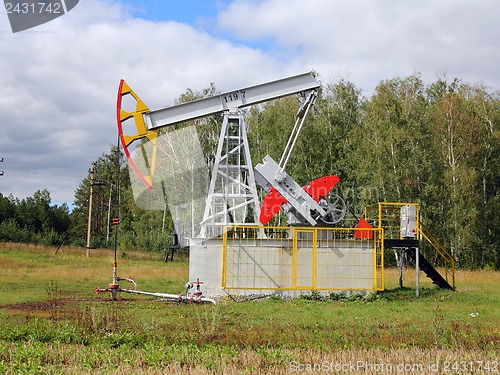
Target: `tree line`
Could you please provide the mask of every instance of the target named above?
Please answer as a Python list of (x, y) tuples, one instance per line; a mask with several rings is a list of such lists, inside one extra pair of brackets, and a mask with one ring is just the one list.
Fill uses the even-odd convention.
[(12, 195), (6, 197), (0, 193), (0, 241), (31, 243), (50, 245), (60, 242), (70, 228), (70, 212), (68, 206), (65, 204), (59, 206), (51, 204), (50, 192), (46, 189), (35, 191), (34, 195), (21, 200), (13, 197)]
[[(304, 185), (319, 177), (334, 174), (340, 176), (339, 192), (347, 203), (352, 218), (363, 214), (363, 207), (380, 202), (415, 202), (420, 204), (424, 223), (454, 255), (460, 266), (473, 268), (486, 267), (500, 269), (500, 214), (500, 145), (500, 98), (498, 92), (491, 92), (482, 84), (467, 84), (458, 79), (450, 81), (441, 79), (426, 85), (419, 74), (381, 81), (371, 96), (367, 97), (351, 82), (344, 80), (323, 84), (321, 94), (307, 119), (287, 167), (287, 172), (300, 184)], [(124, 249), (135, 247), (150, 250), (165, 250), (170, 244), (173, 225), (168, 210), (158, 211), (141, 210), (134, 203), (126, 163), (117, 147), (113, 146), (108, 154), (102, 155), (96, 162), (96, 180), (103, 183), (94, 187), (92, 220), (93, 246), (113, 247), (113, 227), (108, 218), (118, 216), (121, 220), (118, 245)], [(15, 236), (6, 237), (7, 233), (19, 233), (17, 240), (32, 241), (27, 232), (39, 239), (44, 236), (55, 241), (68, 231), (67, 242), (83, 246), (87, 228), (89, 178), (85, 178), (75, 192), (75, 209), (70, 213), (66, 207), (51, 207), (49, 192), (37, 192), (35, 197), (21, 201), (2, 197), (0, 209), (0, 240), (16, 240)], [(280, 158), (293, 125), (298, 105), (296, 97), (287, 97), (251, 108), (247, 113), (248, 137), (254, 166), (268, 154), (276, 160)], [(212, 165), (220, 127), (220, 116), (195, 121), (208, 166)], [(215, 94), (215, 85), (198, 93), (189, 89), (180, 96), (179, 103)], [(23, 211), (43, 215), (30, 222)]]

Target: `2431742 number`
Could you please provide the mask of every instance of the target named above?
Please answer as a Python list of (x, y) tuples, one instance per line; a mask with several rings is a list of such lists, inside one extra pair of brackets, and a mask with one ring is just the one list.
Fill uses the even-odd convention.
[(443, 373), (463, 373), (477, 372), (475, 371), (486, 373), (499, 373), (499, 368), (498, 361), (444, 361), (442, 368)]
[(5, 7), (8, 14), (42, 14), (46, 13), (53, 14), (62, 14), (63, 10), (60, 2), (32, 2), (14, 3), (6, 2)]

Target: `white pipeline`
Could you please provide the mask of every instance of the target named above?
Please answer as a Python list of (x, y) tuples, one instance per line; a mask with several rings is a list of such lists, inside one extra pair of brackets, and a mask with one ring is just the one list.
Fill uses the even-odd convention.
[(212, 299), (194, 295), (187, 294), (189, 295), (179, 294), (179, 295), (163, 293), (155, 292), (146, 292), (138, 290), (122, 289), (119, 291), (129, 293), (149, 295), (167, 299), (169, 300), (181, 302), (193, 302), (198, 303), (205, 302), (209, 303), (216, 304), (216, 301)]

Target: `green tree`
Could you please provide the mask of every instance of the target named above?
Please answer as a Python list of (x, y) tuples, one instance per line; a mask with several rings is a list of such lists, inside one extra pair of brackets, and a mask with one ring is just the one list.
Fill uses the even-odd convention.
[(11, 219), (15, 217), (16, 205), (15, 199), (12, 195), (8, 197), (4, 197), (0, 192), (0, 223), (4, 221), (5, 220)]
[[(362, 211), (361, 193), (367, 190), (357, 187), (357, 178), (359, 161), (355, 152), (359, 140), (355, 137), (362, 125), (362, 113), (363, 99), (360, 90), (352, 83), (344, 80), (326, 85), (323, 96), (318, 101), (315, 107), (315, 126), (321, 133), (320, 137), (324, 140), (318, 162), (324, 167), (316, 178), (325, 175), (338, 175), (341, 179), (337, 190), (346, 202), (350, 211), (359, 216)], [(310, 147), (314, 148), (314, 138), (310, 142)], [(345, 217), (351, 219), (350, 214)], [(353, 225), (350, 221), (348, 225)]]
[[(128, 177), (128, 171), (123, 159), (121, 153), (116, 146), (112, 146), (109, 154), (104, 154), (95, 161), (93, 184), (92, 214), (91, 221), (91, 247), (109, 247), (113, 245), (112, 238), (110, 237), (111, 229), (110, 219), (114, 217), (119, 217), (124, 210), (126, 214), (127, 200), (122, 198), (125, 197), (124, 192), (130, 189), (130, 183)], [(73, 225), (71, 238), (73, 243), (83, 246), (86, 244), (90, 187), (90, 183), (91, 177), (89, 168), (89, 175), (83, 180), (75, 191), (75, 196), (73, 216)]]
[(494, 157), (498, 152), (498, 100), (488, 95), (484, 87), (467, 85), (456, 79), (449, 84), (441, 80), (430, 87), (429, 92), (432, 103), (429, 113), (429, 120), (434, 126), (428, 130), (433, 134), (435, 150), (441, 161), (443, 188), (443, 213), (445, 217), (444, 229), (448, 236), (451, 249), (457, 259), (465, 265), (472, 267), (484, 266), (487, 258), (489, 263), (495, 258), (489, 243), (492, 238), (489, 224), (484, 218), (494, 219), (491, 214), (491, 206), (496, 207), (495, 195), (498, 190), (495, 181), (498, 170), (491, 169), (498, 163)]
[(424, 89), (420, 76), (411, 76), (404, 79), (397, 78), (380, 83), (377, 87), (374, 95), (363, 105), (363, 124), (352, 132), (353, 138), (357, 140), (357, 145), (354, 149), (355, 158), (358, 162), (359, 184), (363, 186), (372, 186), (377, 192), (380, 201), (388, 201), (413, 200), (417, 199), (425, 180), (427, 162), (425, 153), (426, 135), (424, 128), (425, 102), (423, 94)]

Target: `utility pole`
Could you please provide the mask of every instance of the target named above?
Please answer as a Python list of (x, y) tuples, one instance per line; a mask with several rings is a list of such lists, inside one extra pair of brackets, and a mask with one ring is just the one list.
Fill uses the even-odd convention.
[[(4, 170), (0, 171), (0, 176), (3, 176), (4, 175), (4, 171), (2, 171)], [(3, 162), (4, 160), (3, 156), (0, 160), (0, 162)]]
[(112, 196), (113, 188), (113, 183), (111, 183), (110, 187), (108, 205), (107, 223), (106, 236), (106, 241), (107, 245), (109, 243), (110, 229), (111, 211)]
[(91, 164), (91, 168), (89, 170), (90, 176), (89, 197), (88, 219), (87, 234), (86, 251), (86, 255), (88, 258), (90, 254), (90, 250), (91, 228), (92, 206), (93, 187), (94, 181), (94, 171), (95, 163), (94, 160)]

